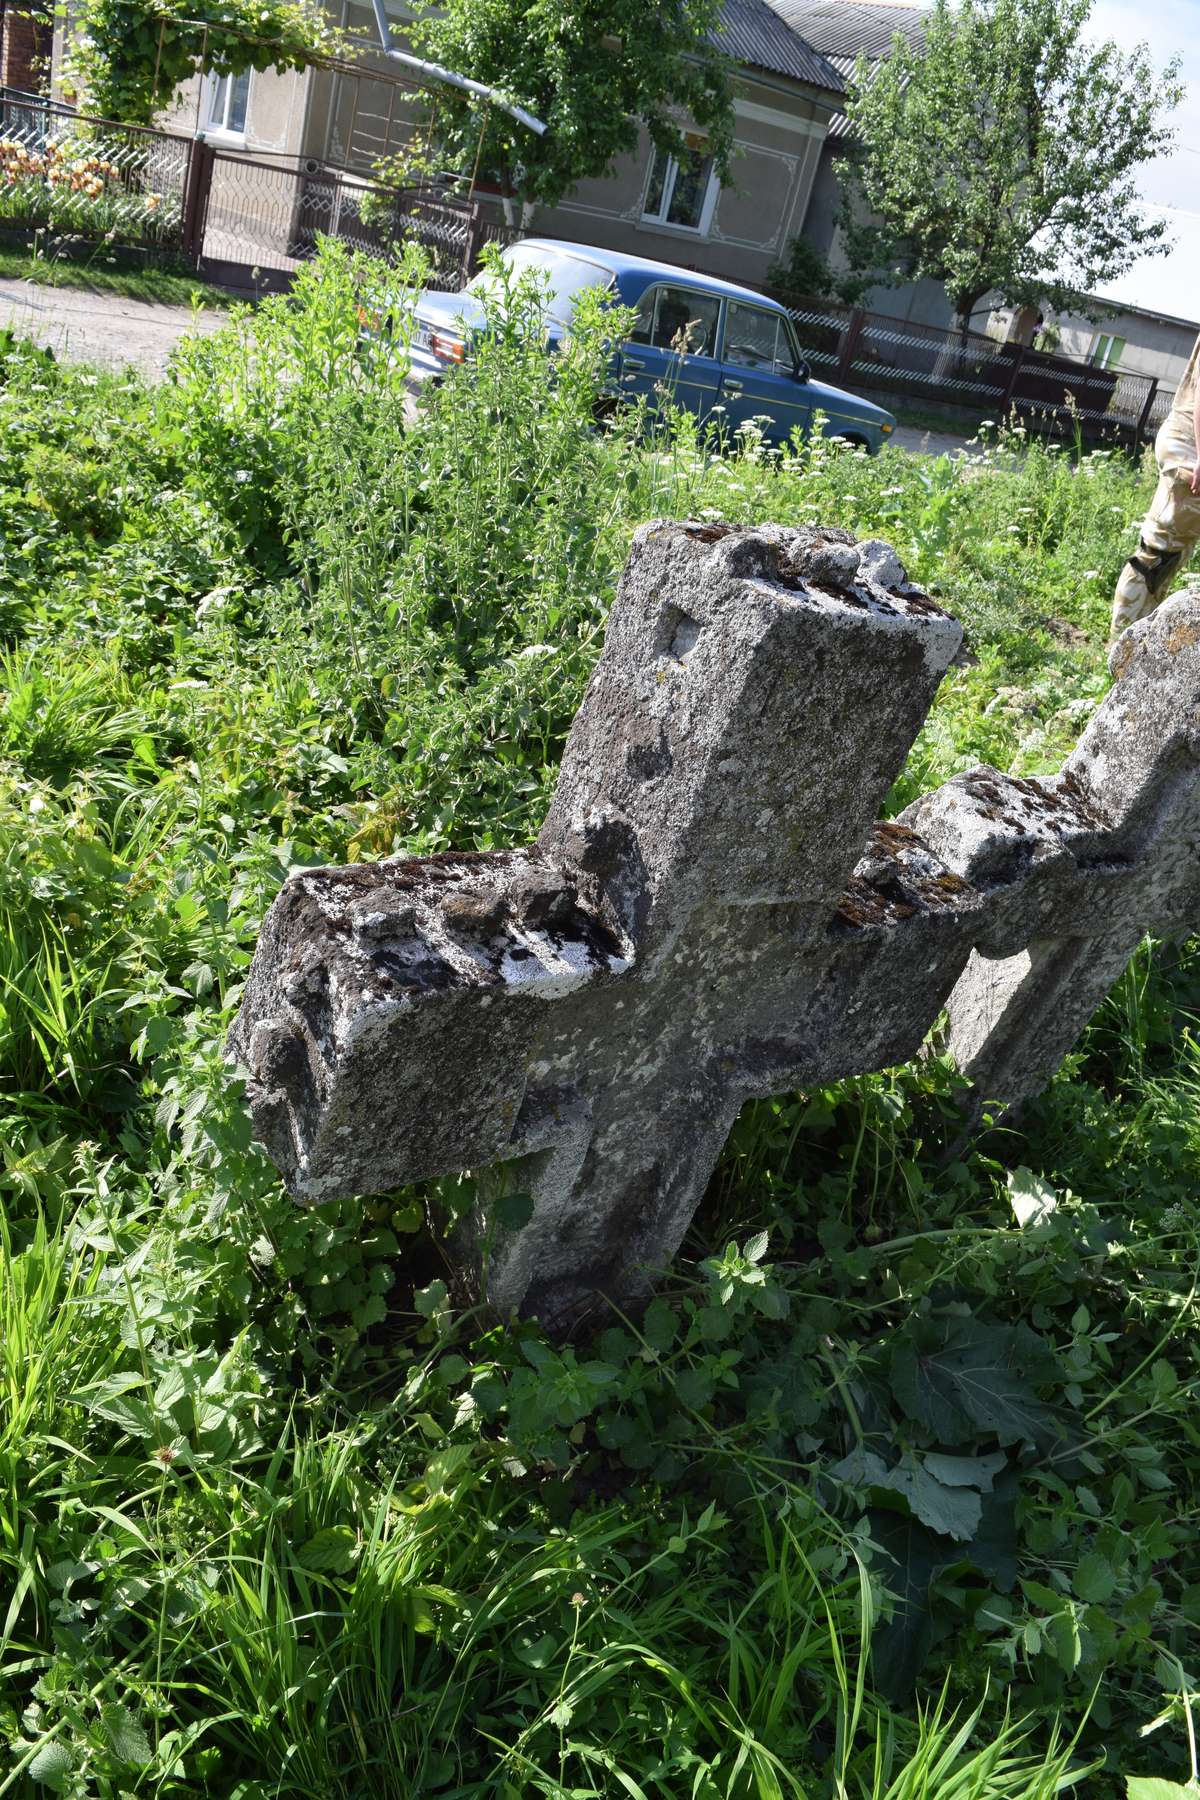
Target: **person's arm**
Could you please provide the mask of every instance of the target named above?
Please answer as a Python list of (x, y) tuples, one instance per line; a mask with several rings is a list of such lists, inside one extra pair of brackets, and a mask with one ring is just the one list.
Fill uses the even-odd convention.
[(1198, 384), (1195, 403), (1193, 410), (1193, 433), (1196, 458), (1191, 477), (1191, 491), (1195, 494), (1200, 493), (1200, 384)]

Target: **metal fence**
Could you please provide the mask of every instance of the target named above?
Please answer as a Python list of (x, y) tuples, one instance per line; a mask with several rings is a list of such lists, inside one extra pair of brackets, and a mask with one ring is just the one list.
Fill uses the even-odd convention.
[(1059, 436), (1072, 436), (1076, 430), (1090, 440), (1132, 443), (1153, 435), (1170, 403), (1154, 377), (1124, 373), (970, 332), (903, 321), (851, 307), (773, 290), (794, 318), (804, 352), (818, 375), (891, 393), (978, 409), (986, 407), (1006, 416), (1013, 410), (1038, 428)]
[(72, 107), (0, 87), (0, 226), (45, 229), (64, 236), (179, 253), (185, 249), (185, 213), (195, 147), (192, 138), (78, 114)]
[(434, 280), (457, 290), (474, 270), (483, 237), (505, 235), (482, 225), (478, 207), (448, 192), (387, 187), (348, 170), (298, 158), (264, 160), (211, 146), (200, 139), (80, 114), (67, 105), (0, 87), (0, 226), (48, 229), (60, 235), (176, 254), (195, 264), (204, 259), (287, 276), (315, 252), (319, 235), (337, 236), (363, 250), (387, 254), (406, 241), (420, 242), (430, 257)]
[(388, 187), (314, 161), (270, 164), (223, 149), (211, 154), (211, 173), (200, 244), (202, 257), (288, 274), (314, 254), (319, 236), (337, 237), (357, 248), (375, 253), (393, 253), (403, 242), (415, 241), (425, 249), (433, 266), (435, 280), (456, 289), (463, 284), (472, 260), (478, 208), (454, 197), (429, 191)]

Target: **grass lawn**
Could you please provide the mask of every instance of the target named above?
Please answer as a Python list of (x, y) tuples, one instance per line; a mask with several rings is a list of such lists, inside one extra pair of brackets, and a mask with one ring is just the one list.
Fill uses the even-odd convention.
[[(979, 760), (1023, 774), (1055, 769), (1106, 690), (1107, 601), (1152, 478), (1112, 453), (872, 458), (818, 441), (783, 459), (711, 456), (683, 416), (657, 435), (589, 429), (607, 326), (586, 315), (551, 373), (525, 310), (405, 426), (402, 358), (362, 357), (358, 310), (381, 311), (397, 276), (332, 247), (279, 298), (182, 347), (162, 385), (7, 355), (0, 382), (0, 1796), (557, 1800), (1047, 1800), (1054, 1794), (1162, 1800), (1194, 1793), (1190, 1725), (1200, 1611), (1198, 1367), (1200, 954), (1148, 941), (1042, 1099), (956, 1155), (958, 1076), (943, 1058), (746, 1107), (678, 1261), (647, 1310), (570, 1345), (449, 1301), (447, 1232), (474, 1194), (467, 1177), (300, 1212), (255, 1144), (223, 1046), (265, 910), (290, 870), (318, 863), (525, 844), (538, 829), (635, 525), (661, 515), (836, 524), (884, 538), (965, 623), (975, 661), (950, 671), (889, 803), (895, 808)], [(952, 1400), (938, 1374), (968, 1362), (970, 1403)]]
[(119, 266), (116, 259), (106, 259), (102, 245), (87, 259), (35, 255), (28, 251), (0, 245), (0, 280), (32, 281), (38, 285), (114, 294), (139, 301), (188, 306), (197, 301), (209, 307), (227, 307), (240, 298), (186, 271), (182, 272), (149, 266), (134, 268)]

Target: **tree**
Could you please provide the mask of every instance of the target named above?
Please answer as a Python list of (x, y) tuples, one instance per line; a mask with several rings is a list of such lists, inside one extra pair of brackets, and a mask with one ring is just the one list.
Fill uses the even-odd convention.
[(843, 222), (852, 265), (888, 270), (893, 279), (930, 276), (943, 281), (963, 335), (981, 298), (996, 290), (1007, 305), (1042, 304), (1065, 310), (1096, 286), (1121, 274), (1142, 256), (1166, 253), (1166, 223), (1143, 210), (1134, 181), (1137, 167), (1167, 150), (1175, 135), (1162, 119), (1182, 98), (1177, 59), (1156, 75), (1145, 44), (1125, 56), (1116, 44), (1080, 41), (1093, 0), (959, 0), (934, 0), (922, 49), (897, 37), (891, 55), (871, 76), (861, 61), (847, 111), (859, 147), (848, 169)]
[(301, 68), (338, 48), (342, 34), (332, 26), (315, 0), (83, 0), (67, 61), (65, 86), (82, 96), (87, 108), (109, 118), (146, 125), (168, 108), (181, 83), (200, 68), (221, 75), (238, 75), (252, 68)]
[(797, 296), (822, 300), (835, 300), (843, 304), (854, 305), (860, 301), (869, 281), (864, 274), (834, 270), (824, 255), (802, 235), (795, 235), (788, 240), (783, 257), (768, 269), (768, 281), (771, 286)]
[(637, 147), (639, 123), (645, 125), (657, 149), (684, 160), (698, 155), (676, 113), (687, 114), (704, 135), (703, 156), (712, 156), (718, 175), (727, 175), (733, 140), (733, 111), (727, 61), (708, 40), (722, 22), (722, 0), (533, 0), (425, 0), (411, 33), (420, 53), (458, 73), (496, 88), (549, 125), (543, 137), (458, 89), (440, 86), (430, 96), (432, 132), (450, 164), (467, 173), (478, 163), (510, 203), (553, 205), (579, 181), (605, 174), (616, 157)]

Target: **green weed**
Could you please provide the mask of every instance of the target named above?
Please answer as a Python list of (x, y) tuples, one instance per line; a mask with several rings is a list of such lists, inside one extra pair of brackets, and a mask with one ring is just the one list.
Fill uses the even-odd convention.
[[(290, 869), (327, 861), (523, 843), (538, 827), (635, 525), (659, 514), (837, 524), (886, 537), (966, 624), (973, 658), (951, 671), (891, 800), (894, 807), (981, 758), (1023, 773), (1056, 767), (1105, 689), (1106, 592), (1146, 493), (1147, 471), (1010, 437), (968, 459), (870, 458), (823, 441), (716, 456), (688, 417), (593, 422), (610, 321), (586, 312), (566, 356), (548, 363), (530, 292), (509, 295), (509, 324), (407, 421), (403, 350), (419, 263), (391, 271), (329, 245), (295, 289), (183, 347), (161, 388), (13, 355), (0, 385), (0, 1197), (0, 1731), (8, 1746), (0, 1794), (207, 1796), (630, 1796), (652, 1800), (1034, 1799), (1069, 1790), (1116, 1797), (1133, 1771), (1187, 1781), (1197, 1615), (1198, 958), (1189, 946), (1146, 946), (1045, 1097), (960, 1154), (956, 1075), (934, 1055), (919, 1065), (745, 1108), (681, 1260), (645, 1314), (556, 1348), (533, 1326), (453, 1313), (441, 1221), (463, 1184), (298, 1212), (255, 1145), (222, 1046), (264, 912)], [(391, 347), (364, 341), (362, 323), (389, 314)], [(952, 1377), (966, 1356), (982, 1374), (968, 1395)]]

